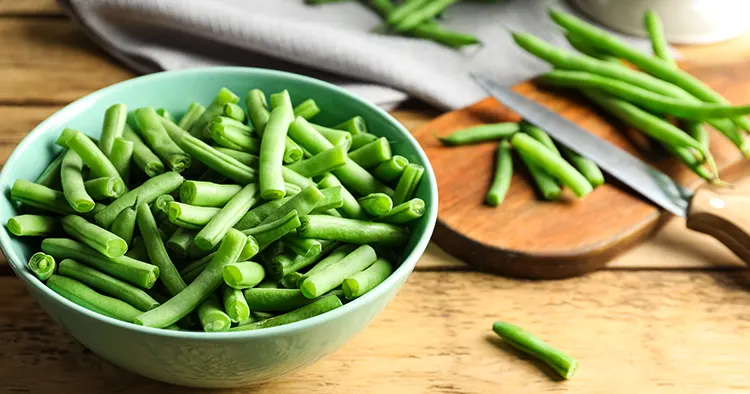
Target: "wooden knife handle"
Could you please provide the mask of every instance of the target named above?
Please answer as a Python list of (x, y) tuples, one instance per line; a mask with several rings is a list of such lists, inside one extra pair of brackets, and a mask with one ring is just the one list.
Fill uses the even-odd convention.
[(746, 263), (750, 265), (750, 188), (731, 185), (726, 186), (708, 185), (698, 189), (695, 193), (688, 208), (687, 217), (687, 228), (707, 234), (717, 239), (730, 249)]

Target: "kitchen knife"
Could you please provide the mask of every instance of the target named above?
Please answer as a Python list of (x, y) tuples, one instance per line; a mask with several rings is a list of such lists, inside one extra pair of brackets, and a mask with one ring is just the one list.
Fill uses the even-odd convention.
[(595, 162), (605, 171), (645, 197), (673, 214), (686, 218), (688, 228), (713, 236), (727, 246), (745, 262), (750, 264), (750, 190), (742, 190), (738, 187), (708, 185), (700, 188), (693, 194), (665, 174), (618, 147), (580, 127), (532, 100), (525, 97), (488, 79), (472, 74), (479, 85), (498, 101), (530, 122), (545, 130), (557, 141)]

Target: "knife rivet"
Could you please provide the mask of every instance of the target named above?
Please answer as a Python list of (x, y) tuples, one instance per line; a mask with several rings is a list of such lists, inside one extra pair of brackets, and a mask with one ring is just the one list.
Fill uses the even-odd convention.
[(712, 198), (709, 200), (709, 204), (715, 208), (719, 209), (724, 208), (725, 204), (725, 203), (722, 199), (716, 198)]

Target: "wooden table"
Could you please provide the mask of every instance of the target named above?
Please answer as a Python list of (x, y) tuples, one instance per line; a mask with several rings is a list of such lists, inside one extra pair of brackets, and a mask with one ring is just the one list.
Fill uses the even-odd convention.
[[(512, 280), (474, 272), (432, 245), (399, 295), (365, 332), (339, 351), (308, 368), (271, 383), (229, 392), (278, 393), (379, 393), (386, 392), (422, 393), (557, 392), (586, 393), (745, 393), (750, 391), (750, 344), (745, 335), (750, 329), (750, 277), (743, 271), (729, 269), (739, 265), (734, 257), (703, 238), (688, 238), (678, 223), (671, 223), (656, 238), (613, 262), (609, 270), (571, 280), (542, 282)], [(110, 84), (135, 76), (99, 50), (63, 17), (52, 0), (0, 0), (0, 164), (21, 138), (39, 122), (70, 101)], [(0, 265), (0, 392), (149, 393), (181, 393), (201, 391), (166, 386), (131, 374), (102, 361), (85, 349), (46, 316), (6, 266)], [(582, 363), (578, 375), (568, 383), (551, 379), (547, 371), (506, 348), (490, 331), (492, 321), (501, 319), (517, 323), (575, 356)], [(681, 48), (685, 56), (709, 68), (726, 61), (750, 60), (750, 35), (712, 47)], [(439, 114), (416, 103), (393, 112), (411, 130)], [(679, 251), (695, 242), (703, 246)]]

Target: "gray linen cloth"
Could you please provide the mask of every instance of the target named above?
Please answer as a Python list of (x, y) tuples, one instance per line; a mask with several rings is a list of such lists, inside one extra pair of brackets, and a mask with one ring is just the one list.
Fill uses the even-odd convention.
[[(382, 23), (381, 18), (362, 3), (356, 1), (309, 7), (300, 0), (60, 0), (63, 7), (102, 48), (140, 73), (208, 66), (234, 65), (285, 70), (320, 78), (340, 85), (388, 109), (412, 96), (442, 109), (461, 108), (487, 96), (468, 75), (473, 71), (506, 84), (514, 84), (546, 70), (549, 66), (518, 49), (508, 33), (512, 30), (529, 32), (560, 45), (567, 46), (563, 36), (545, 14), (549, 6), (571, 11), (565, 2), (558, 0), (509, 0), (497, 3), (464, 2), (450, 7), (440, 22), (444, 27), (476, 35), (482, 39), (485, 45), (458, 51), (424, 40), (372, 33)], [(645, 49), (649, 45), (642, 40), (636, 43)]]

